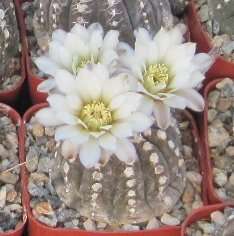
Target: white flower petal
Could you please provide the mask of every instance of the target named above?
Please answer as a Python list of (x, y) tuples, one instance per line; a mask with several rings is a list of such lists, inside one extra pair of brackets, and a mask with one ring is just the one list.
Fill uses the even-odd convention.
[(119, 160), (120, 160), (126, 163), (131, 163), (133, 161), (137, 160), (138, 158), (135, 147), (134, 146), (129, 140), (125, 139), (121, 139), (117, 141), (117, 148), (115, 152), (115, 154)]
[(187, 27), (183, 24), (179, 24), (177, 25), (171, 30), (170, 31), (170, 36), (171, 44), (173, 45), (177, 45), (183, 43), (185, 39), (184, 36), (185, 32), (186, 34)]
[(112, 99), (113, 98), (119, 95), (126, 93), (126, 92), (134, 90), (135, 85), (130, 77), (125, 74), (121, 74), (114, 78), (110, 78), (112, 79), (107, 81), (106, 82), (103, 86), (102, 92), (102, 96), (105, 101), (110, 102)]
[(105, 149), (105, 150), (114, 151), (116, 150), (116, 138), (112, 135), (108, 133), (107, 133), (103, 135), (99, 138), (99, 143), (101, 147)]
[(59, 141), (62, 140), (70, 140), (75, 139), (78, 144), (78, 140), (80, 145), (81, 144), (87, 141), (89, 137), (88, 133), (84, 131), (83, 130), (78, 128), (78, 126), (73, 126), (65, 125), (67, 126), (62, 126), (57, 128), (55, 132), (55, 140)]
[(82, 109), (82, 102), (81, 100), (77, 95), (73, 94), (71, 95), (67, 95), (66, 97), (66, 101), (68, 105), (68, 107), (72, 110), (77, 112), (80, 111), (81, 107)]
[(104, 40), (103, 45), (104, 49), (115, 49), (117, 46), (119, 42), (119, 31), (115, 30), (110, 30), (110, 32), (109, 30), (104, 38)]
[(61, 44), (63, 44), (66, 37), (66, 33), (67, 34), (64, 30), (58, 29), (59, 30), (55, 30), (52, 35), (52, 40), (59, 42)]
[(182, 109), (182, 110), (186, 108), (187, 104), (187, 101), (183, 98), (179, 96), (174, 95), (173, 97), (173, 95), (171, 96), (164, 101), (166, 105), (172, 108)]
[[(113, 105), (114, 106), (116, 107), (114, 111), (114, 119), (117, 120), (126, 118), (130, 116), (132, 112), (135, 112), (138, 108), (140, 104), (142, 97), (142, 95), (135, 93), (128, 93), (119, 96), (112, 100), (111, 105), (111, 109)], [(122, 105), (121, 103), (121, 99), (122, 99)], [(117, 105), (120, 105), (118, 108)], [(123, 98), (121, 98), (122, 96)]]
[(103, 44), (103, 38), (104, 32), (102, 26), (98, 23), (93, 23), (95, 24), (90, 25), (88, 30), (91, 32), (89, 46), (92, 53), (92, 55), (98, 56), (99, 51)]
[(77, 117), (71, 113), (67, 112), (65, 107), (64, 111), (62, 107), (61, 110), (62, 111), (57, 112), (56, 115), (57, 119), (61, 120), (62, 121), (66, 124), (71, 125), (75, 125), (79, 123), (79, 121)]
[(82, 38), (72, 33), (67, 33), (67, 34), (64, 45), (69, 51), (70, 53), (74, 55), (77, 54), (81, 56), (87, 56), (89, 52), (88, 45), (82, 39)]
[(72, 70), (72, 66), (73, 58), (72, 54), (64, 47), (62, 45), (59, 49), (59, 54), (60, 62), (64, 67), (70, 71)]
[(77, 156), (78, 152), (78, 150), (77, 145), (76, 145), (69, 141), (64, 141), (62, 144), (61, 148), (61, 152), (63, 156), (65, 159), (69, 159), (69, 157), (73, 156)]
[(102, 83), (100, 83), (100, 81), (93, 72), (88, 70), (89, 69), (83, 69), (79, 71), (78, 78), (76, 81), (76, 89), (78, 90), (79, 94), (83, 100), (87, 102), (91, 100), (96, 100), (101, 97), (101, 89)]
[(72, 93), (75, 89), (75, 78), (72, 74), (65, 70), (58, 70), (55, 76), (56, 83), (60, 91), (64, 93)]
[(188, 89), (184, 90), (178, 90), (176, 93), (176, 95), (183, 97), (187, 102), (187, 107), (195, 111), (200, 112), (204, 110), (204, 106), (205, 106), (203, 97), (194, 89)]
[(57, 73), (56, 72), (59, 68), (59, 66), (53, 61), (49, 58), (45, 56), (41, 56), (43, 57), (40, 57), (36, 59), (35, 58), (35, 63), (39, 69), (41, 71), (46, 74), (53, 76)]
[(113, 135), (120, 138), (124, 138), (131, 137), (133, 135), (131, 125), (129, 123), (125, 122), (126, 123), (122, 122), (121, 123), (117, 123), (113, 125), (111, 131)]
[(199, 70), (200, 70), (200, 72), (204, 74), (205, 73), (206, 73), (214, 62), (215, 60), (216, 59), (212, 57), (208, 54), (204, 53), (200, 53), (196, 55), (195, 56), (193, 59), (193, 63), (197, 65)]
[(49, 43), (49, 57), (57, 64), (61, 66), (60, 61), (60, 47), (62, 47), (62, 46), (59, 42), (55, 41), (53, 41)]
[(56, 83), (54, 79), (47, 79), (43, 80), (38, 86), (37, 89), (39, 92), (45, 93), (49, 93), (48, 92), (56, 87)]
[(161, 28), (159, 32), (155, 35), (154, 40), (155, 41), (157, 46), (158, 46), (159, 52), (158, 50), (159, 56), (161, 58), (165, 55), (168, 50), (172, 45), (171, 46), (171, 41), (169, 35), (169, 33), (163, 28)]
[(128, 118), (128, 122), (129, 121), (132, 128), (134, 132), (142, 132), (151, 127), (153, 123), (153, 121), (152, 117), (148, 117), (148, 116), (140, 112), (135, 112)]
[(156, 121), (157, 121), (157, 125), (162, 129), (167, 129), (169, 127), (171, 120), (170, 110), (168, 106), (163, 103), (163, 102), (158, 101), (156, 102), (155, 102), (153, 110)]
[(101, 63), (107, 66), (110, 66), (114, 61), (118, 59), (118, 57), (117, 53), (113, 50), (105, 50), (101, 56), (100, 61), (101, 59)]
[(90, 36), (89, 31), (83, 26), (79, 24), (76, 24), (72, 27), (71, 32), (72, 33), (73, 33), (77, 35), (79, 37), (81, 37), (84, 42), (88, 41)]
[(56, 118), (56, 116), (54, 110), (50, 108), (44, 108), (37, 112), (35, 116), (39, 123), (43, 124), (45, 126), (56, 126), (62, 124), (62, 121)]
[(81, 163), (87, 168), (91, 168), (95, 166), (99, 161), (101, 156), (101, 150), (99, 146), (95, 140), (89, 140), (88, 142), (84, 143), (81, 147), (79, 155)]
[(51, 108), (57, 111), (66, 110), (67, 106), (66, 100), (64, 96), (57, 94), (51, 94), (53, 95), (49, 95), (47, 99), (48, 102)]
[(149, 98), (146, 95), (143, 99), (142, 97), (138, 110), (145, 114), (149, 116), (153, 113), (153, 104), (154, 106), (153, 100)]

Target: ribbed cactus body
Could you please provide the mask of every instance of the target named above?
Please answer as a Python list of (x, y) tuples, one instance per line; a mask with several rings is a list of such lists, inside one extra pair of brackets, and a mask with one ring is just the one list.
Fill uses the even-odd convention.
[(152, 34), (156, 33), (161, 26), (173, 24), (173, 18), (171, 8), (178, 12), (178, 3), (183, 10), (184, 2), (182, 1), (157, 0), (84, 0), (35, 0), (34, 29), (39, 45), (42, 49), (46, 49), (46, 41), (49, 41), (53, 31), (58, 28), (69, 31), (76, 22), (86, 26), (95, 22), (100, 22), (103, 26), (105, 30), (116, 29), (120, 31), (122, 39), (132, 44), (134, 40), (133, 31), (139, 27), (143, 27), (149, 30)]
[(162, 216), (163, 214), (172, 210), (182, 195), (185, 187), (185, 168), (183, 158), (181, 151), (180, 135), (177, 128), (171, 127), (166, 131), (153, 127), (152, 129), (137, 137), (134, 140), (138, 155), (138, 160), (132, 163), (127, 164), (120, 161), (113, 156), (108, 160), (103, 155), (103, 160), (101, 164), (91, 169), (85, 169), (77, 158), (72, 162), (62, 156), (59, 148), (55, 154), (55, 167), (51, 173), (51, 179), (59, 196), (64, 203), (71, 208), (77, 209), (81, 215), (92, 219), (98, 222), (104, 222), (113, 227), (123, 224), (142, 223), (146, 222), (156, 216)]

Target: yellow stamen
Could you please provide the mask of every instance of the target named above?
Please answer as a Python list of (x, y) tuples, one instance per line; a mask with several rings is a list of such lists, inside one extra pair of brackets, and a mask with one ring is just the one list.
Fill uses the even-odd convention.
[(165, 64), (152, 64), (154, 65), (149, 65), (145, 72), (144, 77), (146, 80), (150, 80), (153, 81), (156, 86), (161, 83), (168, 84), (169, 78), (169, 69), (167, 65)]
[(77, 75), (80, 69), (84, 68), (86, 65), (91, 64), (96, 64), (97, 62), (91, 59), (93, 58), (89, 57), (82, 57), (82, 58), (74, 56), (72, 63), (72, 69), (74, 74)]
[(156, 64), (152, 64), (146, 67), (144, 74), (144, 78), (143, 85), (144, 87), (149, 93), (154, 94), (156, 95), (157, 93), (166, 89), (168, 85), (169, 81), (170, 74), (169, 72), (169, 68), (166, 64), (160, 63)]
[(99, 131), (104, 126), (110, 125), (112, 122), (112, 114), (110, 109), (101, 101), (92, 101), (84, 106), (81, 111), (80, 116), (81, 120), (85, 123), (90, 131), (95, 131), (93, 132)]

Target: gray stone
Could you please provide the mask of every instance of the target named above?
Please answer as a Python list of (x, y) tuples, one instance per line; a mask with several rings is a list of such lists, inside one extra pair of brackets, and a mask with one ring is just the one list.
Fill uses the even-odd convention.
[(220, 96), (220, 92), (215, 90), (211, 92), (210, 92), (208, 96), (208, 99), (209, 107), (214, 108), (216, 108), (216, 106)]
[(224, 34), (234, 35), (233, 20), (234, 22), (234, 3), (232, 0), (228, 1), (212, 0), (207, 0), (208, 3), (210, 14), (212, 14), (212, 18), (219, 23), (220, 27), (220, 32)]
[(198, 13), (200, 15), (201, 21), (202, 22), (204, 23), (205, 22), (209, 20), (209, 12), (208, 5), (203, 5), (200, 9)]
[(16, 184), (18, 182), (19, 178), (19, 176), (15, 174), (13, 174), (10, 172), (2, 172), (4, 173), (0, 174), (0, 182), (8, 184)]
[(223, 45), (222, 49), (224, 53), (229, 55), (229, 54), (233, 53), (234, 49), (234, 41), (230, 41), (232, 42), (229, 42)]
[(37, 150), (35, 148), (31, 147), (28, 152), (26, 156), (26, 166), (28, 170), (28, 171), (32, 172), (37, 170), (38, 164), (39, 159)]
[(55, 216), (49, 217), (45, 217), (47, 216), (40, 215), (37, 219), (41, 222), (51, 227), (56, 227), (57, 225), (57, 220)]
[(175, 226), (180, 224), (180, 222), (177, 218), (172, 216), (168, 214), (164, 214), (161, 218), (161, 222), (166, 225), (171, 226)]

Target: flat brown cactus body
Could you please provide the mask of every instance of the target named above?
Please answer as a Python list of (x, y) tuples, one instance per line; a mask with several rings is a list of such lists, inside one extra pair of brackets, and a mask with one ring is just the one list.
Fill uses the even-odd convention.
[(20, 46), (19, 35), (18, 26), (16, 17), (14, 4), (13, 0), (3, 0), (1, 1), (0, 2), (0, 78), (4, 78), (4, 76), (9, 74), (10, 73), (8, 67), (9, 63), (12, 58), (18, 55), (19, 51), (19, 44)]
[(59, 28), (69, 31), (75, 23), (78, 23), (87, 26), (92, 23), (96, 22), (100, 22), (103, 26), (105, 30), (115, 29), (119, 30), (121, 34), (121, 38), (130, 43), (133, 43), (133, 30), (139, 27), (143, 27), (149, 30), (152, 34), (156, 33), (161, 26), (173, 22), (171, 7), (177, 14), (178, 8), (184, 9), (185, 5), (185, 1), (172, 1), (172, 3), (168, 0), (97, 0), (36, 0), (34, 4), (35, 9), (34, 20), (34, 31), (39, 45), (41, 49), (46, 50), (53, 31)]
[(114, 155), (107, 161), (103, 162), (94, 168), (90, 169), (85, 169), (81, 164), (78, 159), (72, 161), (63, 157), (59, 148), (55, 153), (55, 167), (51, 173), (51, 180), (61, 200), (69, 207), (78, 210), (81, 215), (99, 222), (107, 223), (114, 228), (120, 225), (125, 224), (144, 223), (156, 216), (160, 216), (172, 210), (182, 195), (185, 187), (185, 168), (183, 159), (181, 152), (180, 134), (176, 127), (171, 127), (165, 131), (161, 130), (154, 126), (148, 131), (134, 139), (135, 146), (138, 154), (138, 160), (132, 163), (126, 164), (120, 161)]

